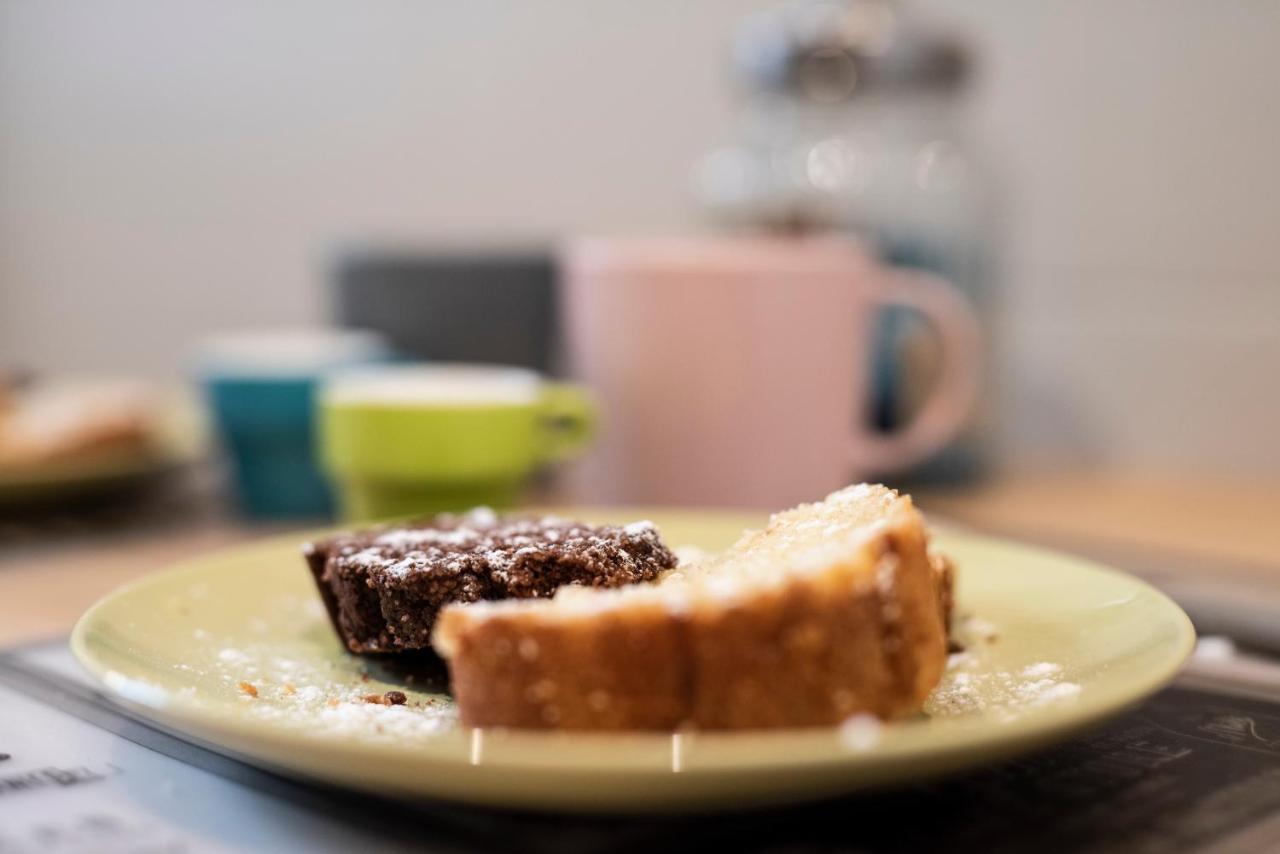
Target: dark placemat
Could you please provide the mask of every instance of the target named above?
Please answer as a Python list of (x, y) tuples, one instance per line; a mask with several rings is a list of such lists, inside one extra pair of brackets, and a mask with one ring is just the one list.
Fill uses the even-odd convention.
[[(1280, 850), (1280, 703), (1239, 687), (1206, 683), (1176, 685), (1089, 735), (1038, 754), (951, 779), (798, 806), (699, 816), (602, 817), (520, 813), (433, 803), (410, 803), (359, 795), (266, 772), (202, 748), (122, 713), (81, 678), (61, 650), (44, 650), (42, 662), (20, 651), (0, 655), (0, 684), (50, 709), (50, 713), (7, 722), (0, 707), (0, 736), (31, 728), (73, 725), (111, 734), (122, 747), (141, 745), (154, 763), (156, 754), (205, 780), (210, 792), (203, 807), (216, 813), (228, 787), (251, 794), (261, 831), (283, 838), (306, 832), (315, 851), (317, 829), (298, 824), (297, 810), (377, 844), (443, 850), (565, 852), (718, 850), (782, 852), (882, 852), (940, 850), (952, 852), (1061, 851)], [(11, 780), (28, 738), (0, 747), (15, 759), (0, 763), (0, 817), (27, 799), (57, 795), (60, 786), (35, 787)], [(98, 782), (104, 793), (134, 772), (128, 750), (118, 749), (109, 759), (117, 774)], [(84, 756), (85, 768), (103, 767), (103, 757)], [(284, 825), (276, 812), (285, 807), (295, 810)], [(161, 828), (181, 839), (183, 826)]]

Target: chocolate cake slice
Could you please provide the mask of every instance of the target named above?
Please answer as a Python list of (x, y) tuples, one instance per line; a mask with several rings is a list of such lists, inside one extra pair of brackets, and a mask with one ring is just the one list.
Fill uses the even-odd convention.
[(550, 597), (560, 586), (614, 587), (653, 580), (678, 562), (651, 523), (641, 522), (625, 526), (594, 526), (553, 517), (498, 516), (484, 507), (462, 516), (444, 515), (419, 525), (359, 531), (304, 545), (304, 553), (335, 628), (347, 648), (356, 653), (388, 653), (430, 650), (430, 637), (439, 612), (445, 605), (489, 600)]

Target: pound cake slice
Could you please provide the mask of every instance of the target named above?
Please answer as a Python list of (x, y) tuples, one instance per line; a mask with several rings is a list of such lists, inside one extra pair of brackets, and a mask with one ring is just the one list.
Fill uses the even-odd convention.
[(362, 531), (304, 545), (304, 554), (336, 631), (348, 649), (357, 653), (390, 653), (430, 650), (430, 636), (440, 610), (447, 604), (511, 598), (550, 597), (560, 586), (611, 587), (651, 580), (676, 565), (676, 557), (664, 546), (652, 525), (594, 526), (553, 517), (499, 517), (485, 507), (462, 516), (443, 515), (420, 525)]
[(563, 589), (550, 600), (497, 602), (444, 608), (433, 634), (434, 647), (448, 663), (452, 688), (463, 722), (467, 725), (590, 730), (669, 730), (684, 726), (719, 729), (829, 725), (861, 712), (888, 719), (916, 713), (943, 673), (947, 646), (945, 626), (951, 574), (949, 563), (930, 556), (924, 520), (908, 498), (882, 486), (859, 485), (834, 493), (821, 502), (776, 514), (763, 531), (749, 532), (724, 554), (670, 572), (657, 583), (604, 591)]

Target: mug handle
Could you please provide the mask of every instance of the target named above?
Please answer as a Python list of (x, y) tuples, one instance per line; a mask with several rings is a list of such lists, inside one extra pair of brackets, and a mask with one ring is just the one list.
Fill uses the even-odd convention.
[(933, 328), (940, 345), (941, 369), (935, 386), (915, 418), (901, 430), (885, 435), (868, 431), (853, 438), (850, 448), (851, 461), (859, 473), (878, 474), (907, 467), (922, 461), (952, 440), (964, 425), (976, 399), (981, 362), (981, 328), (971, 304), (949, 281), (925, 272), (896, 268), (878, 272), (876, 300), (881, 306), (901, 306), (919, 313)]
[(562, 461), (570, 458), (589, 444), (596, 432), (598, 417), (598, 409), (591, 395), (581, 387), (570, 383), (548, 382), (542, 386), (541, 415), (545, 436), (542, 458), (546, 461)]

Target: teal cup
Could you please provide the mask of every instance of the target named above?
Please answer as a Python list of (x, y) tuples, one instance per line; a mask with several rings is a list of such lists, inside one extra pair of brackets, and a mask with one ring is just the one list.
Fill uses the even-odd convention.
[(328, 371), (384, 359), (389, 355), (380, 338), (372, 333), (330, 330), (286, 332), (251, 332), (210, 338), (199, 348), (197, 371), (214, 426), (229, 469), (229, 482), (237, 510), (249, 519), (326, 518), (333, 514), (333, 498), (318, 461), (315, 424), (315, 397), (321, 381)]

